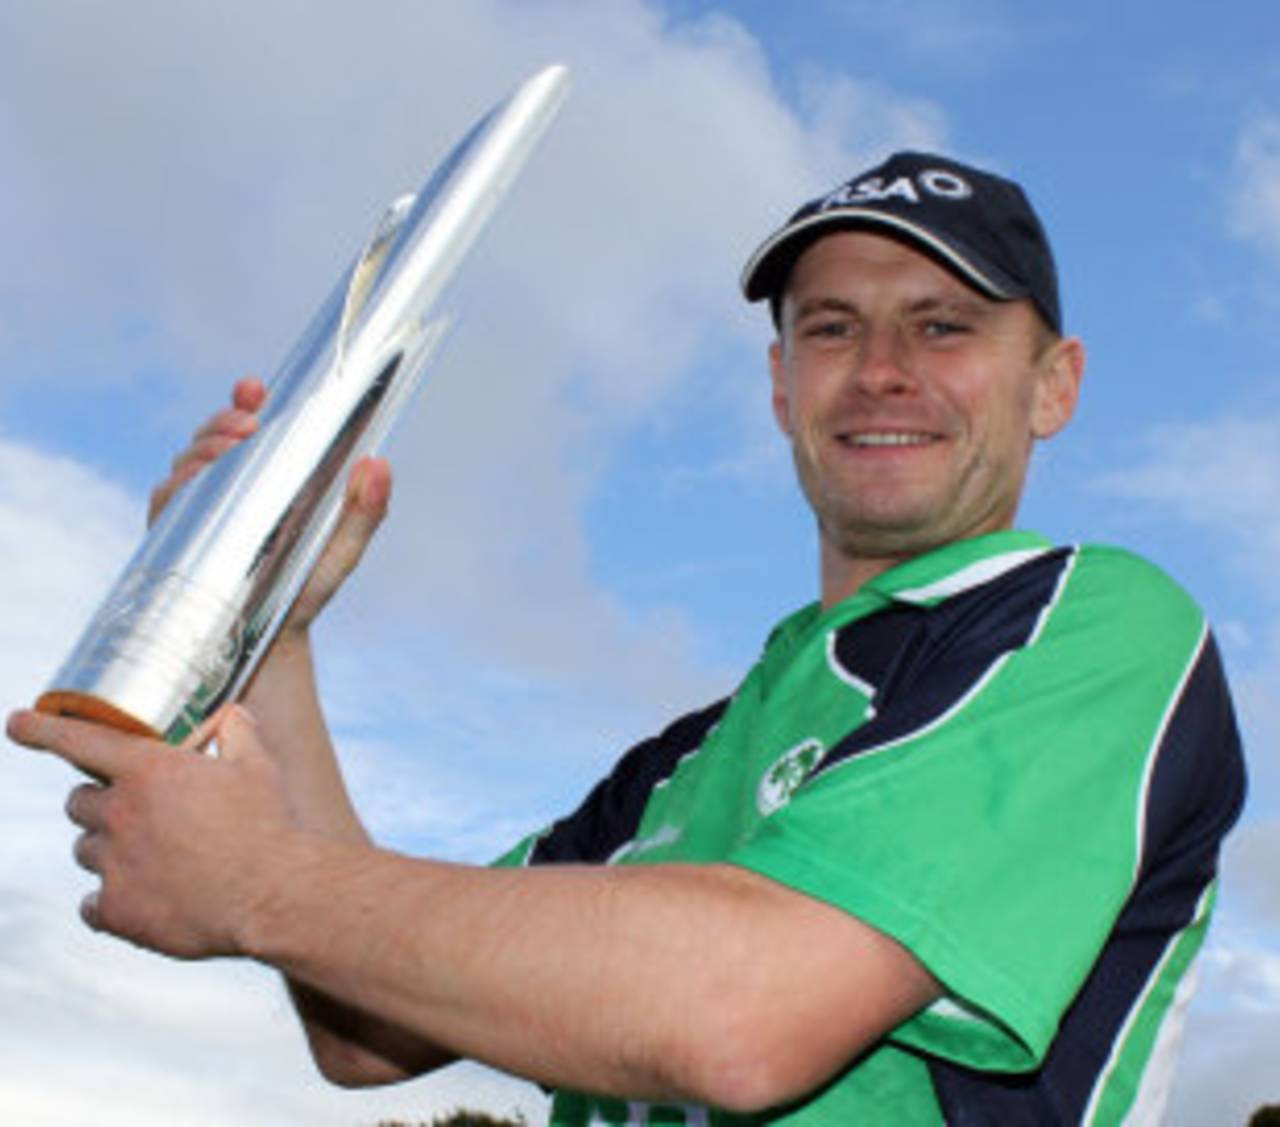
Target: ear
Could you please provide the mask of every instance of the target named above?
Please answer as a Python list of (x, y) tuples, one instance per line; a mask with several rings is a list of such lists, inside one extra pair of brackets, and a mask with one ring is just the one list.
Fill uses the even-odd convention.
[(1077, 404), (1085, 363), (1084, 346), (1078, 338), (1063, 338), (1050, 346), (1036, 364), (1036, 379), (1031, 417), (1032, 436), (1037, 439), (1050, 438), (1061, 430), (1072, 418)]
[(785, 364), (784, 350), (780, 339), (775, 339), (769, 347), (769, 361), (772, 393), (771, 400), (774, 416), (781, 431), (789, 437), (792, 433), (790, 420), (788, 380)]

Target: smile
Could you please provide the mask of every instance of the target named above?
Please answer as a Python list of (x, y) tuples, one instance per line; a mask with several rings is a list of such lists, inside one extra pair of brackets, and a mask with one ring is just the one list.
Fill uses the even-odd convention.
[(858, 447), (899, 447), (928, 445), (938, 440), (936, 435), (922, 432), (857, 432), (838, 435), (841, 442)]

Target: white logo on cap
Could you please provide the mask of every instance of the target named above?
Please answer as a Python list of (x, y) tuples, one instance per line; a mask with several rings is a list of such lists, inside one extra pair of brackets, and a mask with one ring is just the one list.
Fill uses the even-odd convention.
[(929, 170), (920, 174), (920, 181), (923, 187), (934, 195), (950, 199), (964, 199), (972, 195), (972, 190), (968, 182), (955, 174), (942, 170)]
[(918, 205), (922, 191), (934, 197), (951, 200), (965, 199), (973, 194), (969, 182), (954, 173), (937, 169), (921, 171), (915, 178), (907, 176), (898, 177), (887, 183), (880, 177), (872, 177), (840, 186), (823, 199), (819, 211), (834, 207), (880, 202), (895, 198)]

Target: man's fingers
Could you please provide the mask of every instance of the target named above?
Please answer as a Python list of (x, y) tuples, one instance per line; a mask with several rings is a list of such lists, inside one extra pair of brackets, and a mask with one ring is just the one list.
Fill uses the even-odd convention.
[(257, 412), (265, 401), (267, 396), (267, 389), (262, 380), (255, 376), (249, 376), (238, 380), (234, 386), (232, 396), (233, 406), (239, 410), (249, 412)]
[(95, 891), (86, 895), (82, 900), (80, 906), (80, 915), (85, 924), (93, 930), (98, 931), (102, 930), (100, 901), (101, 897), (100, 891)]
[(189, 469), (188, 476), (214, 461), (224, 453), (242, 441), (242, 437), (234, 434), (211, 432), (200, 437), (194, 438), (189, 446), (174, 456), (171, 462), (171, 474), (176, 475)]
[(164, 509), (172, 495), (181, 484), (176, 478), (171, 477), (152, 491), (149, 501), (146, 522), (148, 528), (155, 522), (160, 513)]
[(258, 416), (254, 413), (232, 408), (228, 408), (219, 412), (204, 422), (192, 435), (193, 444), (210, 437), (232, 438), (237, 440), (245, 438), (255, 432), (258, 427)]
[(88, 831), (101, 830), (104, 826), (101, 808), (106, 796), (106, 788), (97, 783), (84, 783), (76, 787), (69, 793), (65, 806), (65, 811), (70, 821)]
[(177, 491), (200, 472), (213, 459), (209, 458), (199, 461), (186, 458), (187, 452), (175, 459), (175, 467), (168, 478), (153, 490), (149, 503), (147, 523), (150, 527)]
[(193, 439), (192, 443), (172, 459), (170, 476), (153, 490), (148, 508), (148, 524), (152, 523), (176, 492), (189, 480), (255, 431), (258, 423), (254, 417), (243, 415), (241, 423), (229, 426), (202, 428)]
[(216, 412), (195, 430), (189, 446), (172, 459), (170, 476), (154, 488), (149, 499), (147, 525), (151, 525), (179, 489), (198, 472), (257, 431), (259, 424), (257, 413), (267, 398), (267, 387), (256, 377), (246, 377), (236, 382), (232, 391), (232, 405)]
[(317, 568), (322, 584), (332, 592), (358, 564), (388, 509), (391, 484), (389, 465), (382, 459), (362, 459), (353, 469), (349, 480), (342, 513)]
[(356, 463), (351, 473), (344, 502), (344, 509), (334, 537), (340, 544), (341, 554), (350, 557), (350, 567), (354, 567), (388, 511), (391, 488), (391, 477), (389, 465), (385, 459), (365, 458)]
[(381, 520), (388, 508), (392, 486), (392, 474), (389, 461), (384, 458), (371, 456), (360, 459), (353, 468), (349, 489), (353, 491), (360, 506)]
[(109, 781), (124, 774), (152, 749), (152, 742), (123, 734), (101, 725), (64, 717), (48, 715), (29, 710), (12, 713), (7, 722), (7, 734), (14, 742), (31, 749), (49, 751), (96, 778)]
[(349, 479), (341, 515), (286, 622), (286, 629), (305, 629), (317, 616), (357, 565), (388, 509), (391, 490), (391, 471), (386, 459), (364, 457), (354, 466)]
[(78, 836), (73, 846), (73, 858), (79, 866), (89, 872), (101, 875), (101, 857), (102, 835), (96, 833), (84, 833)]

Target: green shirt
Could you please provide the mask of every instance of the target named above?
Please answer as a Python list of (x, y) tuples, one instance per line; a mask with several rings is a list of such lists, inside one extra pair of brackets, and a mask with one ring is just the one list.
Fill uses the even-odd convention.
[[(900, 941), (945, 986), (947, 996), (891, 1032), (881, 1044), (812, 1097), (751, 1121), (801, 1125), (932, 1124), (969, 1115), (968, 1123), (1118, 1121), (1140, 1101), (1163, 1098), (1142, 1080), (1162, 1072), (1181, 1013), (1178, 992), (1207, 925), (1219, 839), (1235, 818), (1244, 785), (1238, 745), (1222, 675), (1201, 612), (1169, 579), (1139, 558), (1111, 548), (1052, 549), (1040, 536), (1011, 531), (955, 544), (887, 571), (837, 607), (810, 606), (783, 620), (732, 699), (634, 749), (577, 813), (513, 850), (504, 861), (730, 862), (835, 905)], [(554, 1103), (553, 1123), (738, 1123), (716, 1109), (654, 1106), (562, 1092)]]

